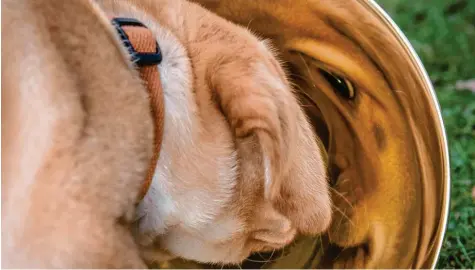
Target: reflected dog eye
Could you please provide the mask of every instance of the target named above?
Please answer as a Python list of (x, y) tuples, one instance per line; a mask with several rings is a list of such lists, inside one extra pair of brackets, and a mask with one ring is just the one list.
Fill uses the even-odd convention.
[(323, 69), (319, 68), (320, 72), (332, 87), (337, 92), (343, 97), (347, 99), (353, 99), (355, 96), (355, 90), (351, 82), (331, 72), (329, 72)]

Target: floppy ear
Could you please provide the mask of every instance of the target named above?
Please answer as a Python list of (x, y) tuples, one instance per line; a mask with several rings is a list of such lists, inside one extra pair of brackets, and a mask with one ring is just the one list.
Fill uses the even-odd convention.
[(295, 144), (295, 110), (299, 107), (286, 83), (280, 79), (279, 73), (275, 70), (271, 70), (262, 63), (256, 62), (256, 58), (264, 58), (260, 56), (250, 57), (236, 56), (233, 52), (222, 58), (211, 73), (210, 88), (217, 103), (228, 122), (236, 140), (237, 148), (247, 153), (241, 156), (248, 160), (241, 160), (241, 166), (243, 162), (253, 163), (250, 168), (256, 168), (260, 173), (247, 171), (245, 177), (256, 178), (254, 187), (262, 187), (264, 199), (272, 202), (280, 193), (282, 176), (288, 174), (290, 163), (289, 148)]
[(293, 157), (289, 173), (282, 181), (280, 197), (275, 203), (277, 209), (291, 220), (296, 229), (301, 233), (306, 234), (317, 234), (322, 232), (327, 229), (331, 221), (331, 200), (327, 178), (327, 172), (322, 154), (325, 149), (320, 149), (323, 145), (316, 136), (304, 114), (299, 107), (299, 116), (297, 120), (298, 126), (296, 131), (298, 139), (292, 149), (295, 153)]
[(241, 157), (240, 168), (243, 176), (241, 181), (256, 181), (247, 185), (263, 192), (257, 200), (253, 225), (254, 238), (274, 246), (285, 244), (292, 240), (296, 230), (305, 233), (320, 233), (329, 225), (331, 217), (330, 199), (324, 164), (316, 138), (304, 114), (291, 90), (283, 72), (274, 59), (264, 59), (267, 65), (255, 62), (256, 58), (262, 60), (262, 55), (240, 61), (239, 56), (229, 54), (234, 58), (221, 61), (221, 65), (213, 71), (210, 81), (215, 98), (235, 135), (237, 147)]

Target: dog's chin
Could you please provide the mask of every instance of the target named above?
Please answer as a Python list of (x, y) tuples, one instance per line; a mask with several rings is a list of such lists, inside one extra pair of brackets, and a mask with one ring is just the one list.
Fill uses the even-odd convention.
[[(161, 262), (168, 261), (174, 259), (179, 259), (193, 261), (202, 265), (236, 268), (246, 262), (248, 258), (256, 255), (263, 256), (262, 254), (268, 253), (273, 255), (279, 253), (287, 244), (278, 245), (274, 244), (271, 248), (271, 244), (262, 242), (256, 243), (250, 243), (247, 237), (240, 237), (227, 240), (223, 242), (217, 242), (213, 243), (206, 241), (195, 235), (180, 234), (180, 235), (175, 234), (171, 237), (168, 235), (163, 237), (158, 241), (161, 247), (168, 251), (156, 250), (155, 257), (149, 257), (146, 261)], [(289, 241), (293, 242), (294, 238)]]
[(184, 247), (177, 252), (169, 253), (170, 255), (167, 257), (162, 256), (157, 254), (151, 261), (166, 261), (174, 259), (181, 258), (187, 260), (191, 260), (203, 264), (224, 266), (222, 265), (236, 265), (241, 263), (252, 254), (248, 251), (243, 250), (239, 251), (239, 248), (235, 249), (231, 248), (227, 248), (218, 250), (209, 250), (191, 249)]
[(173, 237), (170, 242), (166, 240), (162, 242), (163, 245), (173, 256), (201, 263), (214, 265), (213, 264), (225, 265), (232, 264), (239, 264), (249, 256), (251, 252), (243, 243), (238, 243), (230, 241), (227, 243), (212, 243), (193, 237)]
[(217, 265), (221, 266), (226, 265), (232, 266), (230, 265), (238, 265), (244, 261), (244, 260), (250, 256), (250, 252), (234, 252), (236, 253), (229, 256), (218, 257), (213, 254), (207, 258), (203, 257), (199, 256), (200, 258), (196, 260), (197, 262), (210, 265)]

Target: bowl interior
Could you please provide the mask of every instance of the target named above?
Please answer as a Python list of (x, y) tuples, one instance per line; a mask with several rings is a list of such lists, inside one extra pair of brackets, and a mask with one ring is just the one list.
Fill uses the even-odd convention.
[[(341, 258), (353, 258), (362, 252), (375, 261), (370, 265), (387, 268), (434, 268), (440, 249), (448, 215), (449, 191), (449, 170), (447, 143), (439, 108), (430, 81), (419, 59), (403, 34), (378, 5), (372, 1), (329, 1), (324, 3), (300, 0), (289, 1), (261, 0), (194, 0), (210, 10), (271, 40), (286, 63), (286, 68), (300, 101), (319, 138), (326, 157), (335, 207), (334, 221), (328, 233), (317, 237), (301, 237), (281, 251), (253, 255), (239, 268), (330, 268)], [(353, 99), (345, 98), (323, 82), (322, 69), (340, 74), (354, 86), (356, 93)], [(181, 260), (175, 260), (160, 265), (159, 268), (212, 268), (214, 267)], [(379, 229), (366, 231), (366, 239), (355, 240), (365, 226)], [(374, 252), (379, 249), (396, 251), (391, 254), (376, 256)], [(351, 68), (357, 62), (360, 68)]]

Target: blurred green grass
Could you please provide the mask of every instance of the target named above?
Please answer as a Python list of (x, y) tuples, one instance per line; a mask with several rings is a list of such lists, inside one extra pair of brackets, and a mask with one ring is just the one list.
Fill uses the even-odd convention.
[(457, 90), (455, 86), (457, 81), (475, 79), (475, 0), (433, 0), (429, 1), (415, 0), (376, 0), (390, 15), (409, 39), (425, 66), (434, 85), (442, 111), (444, 122), (448, 137), (451, 162), (452, 190), (451, 197), (451, 212), (446, 236), (438, 263), (437, 268), (475, 268), (475, 202), (471, 195), (472, 189), (475, 185), (475, 92)]

